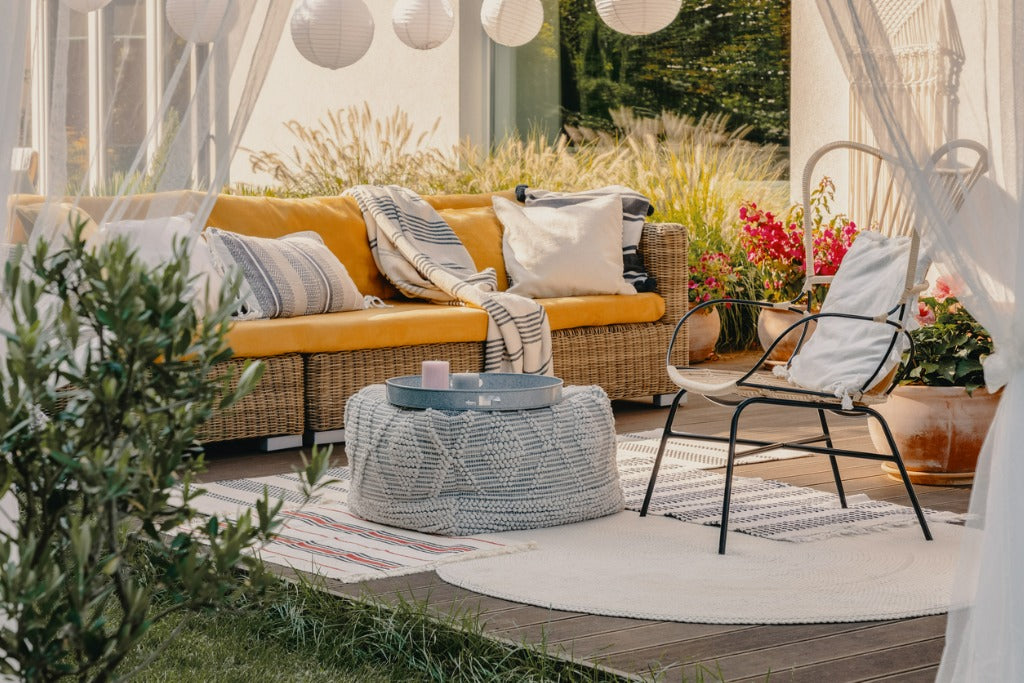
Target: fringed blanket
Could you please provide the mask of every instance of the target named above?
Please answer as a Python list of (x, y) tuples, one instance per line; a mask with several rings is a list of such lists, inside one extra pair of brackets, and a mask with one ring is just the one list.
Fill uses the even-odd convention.
[(370, 246), (378, 269), (403, 294), (440, 303), (472, 306), (483, 309), (489, 316), (484, 368), (488, 372), (517, 372), (533, 374), (552, 374), (550, 329), (544, 308), (531, 299), (498, 291), (495, 271), (492, 267), (477, 273), (471, 257), (456, 235), (435, 210), (414, 192), (397, 186), (377, 186), (361, 185), (347, 191), (357, 202), (364, 216)]

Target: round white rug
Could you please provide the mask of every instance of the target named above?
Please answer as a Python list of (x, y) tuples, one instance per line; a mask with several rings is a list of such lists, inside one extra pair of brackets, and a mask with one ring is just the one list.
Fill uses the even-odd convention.
[(940, 523), (931, 525), (935, 540), (927, 542), (917, 526), (804, 543), (772, 541), (732, 532), (725, 556), (717, 555), (718, 529), (656, 516), (640, 519), (634, 511), (567, 526), (493, 535), (503, 542), (535, 541), (535, 550), (451, 564), (437, 569), (441, 579), (469, 590), (517, 602), (568, 611), (659, 620), (722, 624), (778, 624), (871, 621), (942, 613), (948, 610), (962, 527)]

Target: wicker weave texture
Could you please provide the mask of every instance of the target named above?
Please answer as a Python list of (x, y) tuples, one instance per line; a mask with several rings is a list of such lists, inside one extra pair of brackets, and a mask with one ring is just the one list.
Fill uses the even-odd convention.
[(344, 422), (344, 407), (349, 398), (365, 386), (381, 383), (391, 377), (419, 374), (423, 360), (448, 359), (452, 372), (481, 372), (483, 368), (483, 343), (467, 343), (433, 344), (307, 355), (305, 365), (305, 379), (307, 391), (306, 412), (306, 428), (313, 431), (325, 431), (343, 428)]
[[(205, 442), (221, 441), (264, 436), (301, 434), (304, 430), (304, 406), (305, 398), (302, 357), (298, 354), (261, 358), (265, 368), (263, 376), (252, 392), (227, 411), (216, 411), (200, 432), (200, 439)], [(235, 378), (231, 383), (231, 388), (235, 387), (247, 359), (233, 359), (217, 366), (211, 376), (220, 377), (232, 372)]]
[[(203, 441), (213, 441), (339, 429), (344, 426), (344, 407), (349, 398), (364, 387), (396, 376), (418, 374), (423, 360), (449, 359), (453, 372), (480, 372), (483, 367), (483, 343), (456, 343), (413, 346), (265, 358), (267, 370), (256, 390), (229, 412), (216, 414), (203, 431)], [(639, 248), (649, 273), (658, 280), (658, 293), (665, 299), (666, 313), (658, 323), (580, 328), (553, 332), (555, 373), (568, 384), (599, 385), (614, 399), (675, 392), (664, 370), (664, 356), (673, 326), (688, 308), (687, 232), (678, 224), (649, 224), (645, 224)], [(686, 329), (682, 331), (673, 362), (681, 367), (687, 364)], [(224, 371), (241, 368), (241, 360), (226, 363)]]
[(666, 309), (662, 321), (674, 325), (688, 310), (689, 304), (688, 236), (685, 228), (679, 224), (669, 223), (647, 223), (644, 227), (638, 251), (642, 254), (648, 273), (657, 280), (657, 291), (665, 299)]
[[(559, 331), (553, 334), (552, 343), (554, 354), (554, 374), (563, 379), (567, 385), (600, 385), (612, 399), (630, 398), (676, 392), (676, 388), (665, 371), (665, 354), (673, 326), (661, 324), (635, 324), (600, 327), (587, 327)], [(680, 356), (685, 356), (686, 346), (682, 345)], [(680, 364), (685, 364), (685, 358), (678, 358)]]

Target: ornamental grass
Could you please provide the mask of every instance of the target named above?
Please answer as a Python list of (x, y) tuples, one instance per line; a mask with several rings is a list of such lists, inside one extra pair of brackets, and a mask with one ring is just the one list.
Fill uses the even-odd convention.
[[(759, 298), (764, 278), (746, 263), (736, 208), (747, 201), (778, 207), (788, 205), (787, 161), (776, 145), (758, 145), (745, 140), (750, 128), (730, 129), (727, 116), (705, 116), (698, 119), (666, 112), (654, 117), (642, 117), (625, 108), (611, 112), (615, 128), (612, 132), (566, 125), (564, 133), (553, 141), (536, 131), (506, 139), (487, 149), (465, 142), (445, 151), (432, 143), (439, 123), (418, 134), (406, 114), (399, 110), (379, 119), (366, 104), (333, 112), (311, 126), (293, 120), (285, 124), (295, 140), (291, 152), (256, 151), (249, 154), (253, 170), (270, 176), (273, 186), (234, 186), (232, 192), (289, 197), (339, 194), (355, 184), (399, 184), (423, 194), (487, 192), (510, 189), (520, 184), (558, 191), (576, 191), (621, 183), (650, 197), (656, 210), (650, 220), (681, 223), (690, 233), (692, 265), (705, 253), (725, 253), (738, 271), (731, 294)], [(722, 350), (745, 348), (756, 341), (754, 311), (735, 307), (723, 313)]]

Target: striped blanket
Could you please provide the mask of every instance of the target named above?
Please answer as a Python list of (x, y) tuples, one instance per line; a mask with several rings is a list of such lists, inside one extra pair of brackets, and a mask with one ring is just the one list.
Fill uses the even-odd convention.
[(369, 242), (378, 269), (402, 294), (443, 304), (468, 305), (483, 309), (489, 317), (484, 364), (485, 371), (552, 374), (552, 353), (550, 329), (544, 307), (530, 299), (498, 291), (495, 271), (492, 267), (478, 273), (471, 257), (456, 235), (435, 210), (413, 191), (396, 186), (377, 186), (361, 185), (346, 191), (357, 200), (366, 224)]

